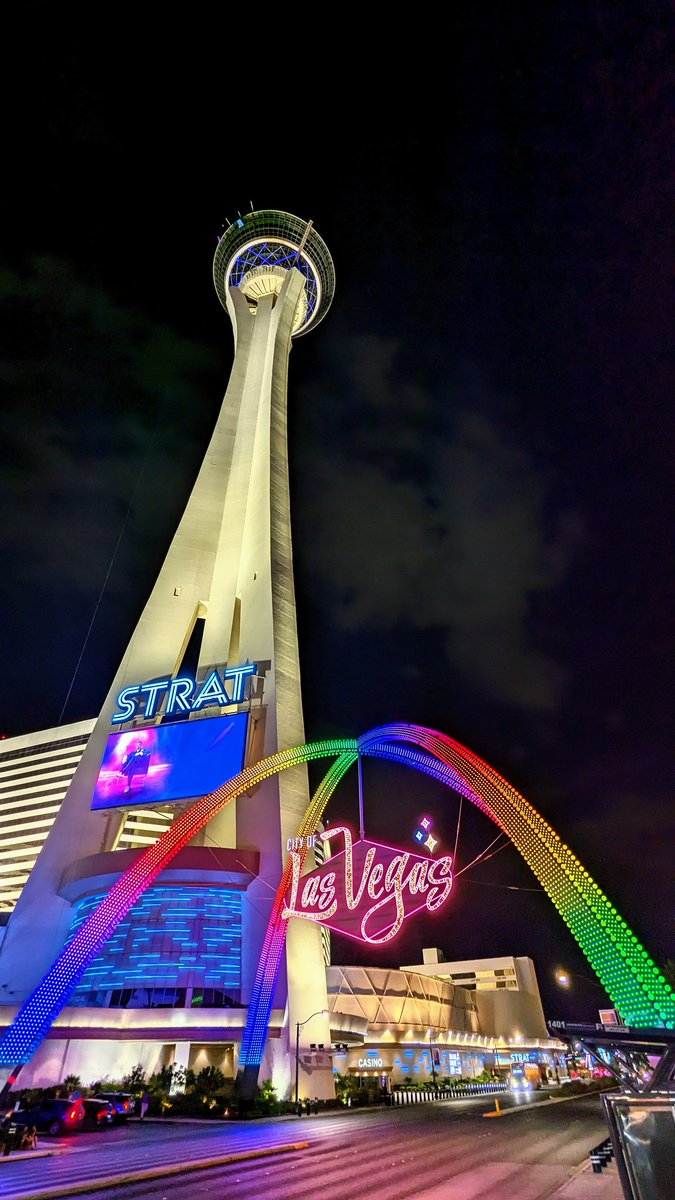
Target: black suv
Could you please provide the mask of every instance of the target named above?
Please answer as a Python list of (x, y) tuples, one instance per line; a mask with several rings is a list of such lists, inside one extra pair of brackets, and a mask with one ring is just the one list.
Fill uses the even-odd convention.
[(77, 1132), (82, 1128), (85, 1114), (82, 1099), (69, 1099), (55, 1098), (44, 1100), (28, 1108), (16, 1110), (9, 1115), (11, 1123), (23, 1126), (34, 1126), (38, 1132), (45, 1132), (52, 1135)]

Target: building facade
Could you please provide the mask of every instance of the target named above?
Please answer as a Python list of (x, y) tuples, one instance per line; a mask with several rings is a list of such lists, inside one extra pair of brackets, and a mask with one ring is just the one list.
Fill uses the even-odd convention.
[[(332, 1024), (360, 1031), (363, 1043), (350, 1045), (346, 1036), (334, 1062), (336, 1072), (361, 1078), (368, 1086), (375, 1084), (387, 1090), (408, 1084), (439, 1084), (445, 1080), (476, 1079), (486, 1074), (508, 1080), (514, 1065), (527, 1061), (538, 1065), (543, 1082), (552, 1074), (566, 1075), (563, 1044), (549, 1037), (541, 1004), (534, 965), (530, 959), (499, 958), (447, 963), (438, 949), (424, 949), (422, 964), (397, 968), (330, 966), (327, 972), (328, 996)], [(465, 983), (454, 982), (455, 976), (472, 977)]]
[[(197, 1070), (206, 1065), (219, 1067), (228, 1078), (236, 1075), (246, 1015), (242, 994), (242, 914), (249, 885), (259, 870), (259, 854), (252, 850), (193, 846), (186, 848), (120, 924), (80, 980), (41, 1049), (21, 1074), (21, 1086), (49, 1084), (73, 1072), (89, 1082), (102, 1076), (118, 1079), (140, 1063), (148, 1075), (172, 1063)], [(320, 927), (326, 978), (328, 1041), (315, 1017), (299, 1038), (298, 1063), (304, 1090), (313, 1095), (327, 1071), (359, 1078), (368, 1087), (385, 1089), (494, 1075), (507, 1079), (515, 1062), (536, 1063), (544, 1079), (547, 1072), (566, 1073), (562, 1046), (548, 1037), (533, 960), (508, 956), (483, 960), (447, 961), (441, 949), (424, 949), (422, 962), (391, 969), (330, 965), (330, 930)], [(71, 905), (73, 935), (145, 845), (155, 843), (179, 806), (126, 808), (112, 860), (109, 851), (74, 862), (62, 873), (61, 894)], [(64, 796), (95, 721), (6, 740), (0, 750), (0, 771), (23, 780), (24, 798), (33, 804), (48, 762), (47, 789), (58, 787)], [(287, 1011), (275, 1007), (269, 1024), (271, 1057), (282, 1061)], [(317, 839), (317, 864), (328, 846)], [(5, 1005), (14, 998), (6, 992), (2, 998)]]
[(4, 739), (0, 744), (0, 920), (3, 933), (9, 914), (13, 911), (51, 829), (93, 728), (95, 721), (89, 720), (62, 727)]
[(504, 956), (486, 959), (447, 962), (442, 951), (435, 947), (423, 950), (423, 963), (402, 967), (403, 970), (445, 981), (472, 992), (481, 1028), (493, 1036), (503, 1036), (516, 1039), (523, 1033), (540, 1038), (548, 1037), (546, 1022), (533, 961), (527, 957)]

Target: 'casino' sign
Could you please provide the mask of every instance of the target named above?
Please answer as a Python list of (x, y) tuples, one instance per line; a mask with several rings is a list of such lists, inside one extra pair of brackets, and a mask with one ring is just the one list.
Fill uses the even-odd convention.
[[(424, 909), (430, 912), (436, 911), (448, 900), (453, 882), (451, 856), (432, 859), (363, 839), (354, 842), (351, 830), (341, 826), (327, 829), (317, 837), (331, 842), (332, 857), (318, 868), (302, 876), (303, 854), (291, 849), (292, 879), (285, 899), (284, 918), (296, 917), (327, 925), (339, 932), (359, 940), (374, 944), (386, 943), (396, 936), (404, 920)], [(343, 849), (335, 854), (333, 843), (343, 840)]]

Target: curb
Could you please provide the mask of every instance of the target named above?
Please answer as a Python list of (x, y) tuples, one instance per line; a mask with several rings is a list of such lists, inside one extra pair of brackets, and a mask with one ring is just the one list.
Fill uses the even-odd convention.
[(204, 1169), (259, 1158), (303, 1150), (310, 1146), (306, 1141), (235, 1153), (180, 1163), (169, 1164), (77, 1183), (15, 1193), (14, 1200), (60, 1200), (61, 1197), (111, 1188), (116, 1186)]
[(12, 1163), (28, 1159), (32, 1159), (55, 1156), (59, 1156), (67, 1153), (67, 1148), (54, 1147), (52, 1148), (46, 1148), (29, 1151), (15, 1151), (7, 1155), (0, 1155), (0, 1165), (4, 1163)]
[(483, 1117), (501, 1117), (518, 1113), (529, 1111), (536, 1107), (541, 1107), (570, 1101), (576, 1099), (586, 1099), (583, 1095), (576, 1094), (568, 1096), (548, 1097), (540, 1100), (532, 1099), (531, 1103), (509, 1105), (497, 1111), (482, 1113)]

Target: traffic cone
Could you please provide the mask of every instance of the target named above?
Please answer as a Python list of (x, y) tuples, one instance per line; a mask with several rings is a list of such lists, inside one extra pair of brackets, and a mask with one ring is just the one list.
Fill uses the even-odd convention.
[(483, 1113), (483, 1117), (492, 1118), (496, 1117), (500, 1117), (504, 1115), (501, 1110), (500, 1105), (499, 1099), (497, 1096), (495, 1099), (495, 1111)]

